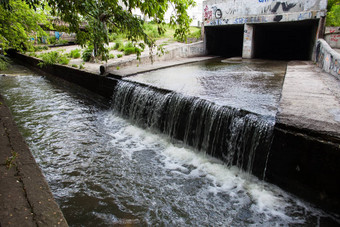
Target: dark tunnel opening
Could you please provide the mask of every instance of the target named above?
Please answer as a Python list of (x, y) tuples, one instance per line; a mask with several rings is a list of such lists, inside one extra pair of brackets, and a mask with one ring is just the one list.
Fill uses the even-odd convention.
[(242, 56), (243, 42), (244, 25), (231, 25), (227, 26), (205, 26), (206, 42), (206, 50), (208, 55), (216, 55), (226, 57)]
[(255, 25), (254, 41), (253, 45), (254, 49), (254, 58), (259, 58), (281, 60), (311, 60), (313, 49), (313, 45), (315, 41), (316, 34), (318, 25), (318, 20), (308, 20), (310, 21), (289, 22), (281, 23), (277, 23), (259, 24)]

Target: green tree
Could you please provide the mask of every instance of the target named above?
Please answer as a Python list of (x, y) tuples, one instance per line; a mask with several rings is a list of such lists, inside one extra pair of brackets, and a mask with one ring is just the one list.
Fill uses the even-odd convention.
[[(92, 45), (95, 57), (101, 55), (106, 58), (108, 52), (104, 45), (109, 43), (109, 31), (127, 34), (126, 35), (128, 39), (135, 43), (141, 40), (147, 45), (152, 48), (155, 44), (153, 39), (146, 34), (143, 26), (144, 22), (141, 18), (134, 16), (132, 12), (134, 9), (138, 9), (146, 16), (153, 19), (158, 26), (158, 33), (164, 33), (164, 16), (170, 4), (174, 13), (171, 19), (170, 24), (176, 28), (175, 32), (175, 36), (180, 39), (185, 39), (189, 31), (190, 19), (186, 11), (188, 7), (194, 4), (194, 0), (104, 0), (98, 0), (80, 1), (76, 0), (62, 1), (54, 1), (48, 0), (48, 4), (52, 9), (53, 14), (58, 16), (64, 21), (70, 23), (70, 30), (77, 33), (78, 42), (83, 45)], [(79, 28), (83, 21), (87, 23), (86, 30), (89, 32), (81, 31)]]
[[(141, 40), (147, 45), (152, 48), (155, 44), (154, 40), (146, 34), (143, 26), (144, 22), (141, 18), (134, 16), (132, 12), (134, 9), (138, 9), (146, 16), (152, 19), (158, 26), (158, 32), (163, 34), (164, 30), (165, 20), (164, 16), (170, 5), (173, 14), (169, 23), (176, 28), (175, 33), (175, 39), (185, 40), (189, 30), (190, 19), (187, 13), (187, 8), (195, 4), (193, 0), (89, 0), (85, 1), (73, 0), (46, 0), (43, 4), (47, 4), (51, 9), (52, 15), (60, 17), (64, 21), (68, 23), (70, 31), (77, 33), (77, 39), (80, 44), (93, 47), (95, 56), (103, 55), (104, 59), (107, 55), (107, 50), (105, 47), (109, 40), (108, 35), (109, 31), (122, 33), (126, 34), (128, 39), (135, 43)], [(45, 7), (38, 0), (26, 0), (25, 2), (33, 8)], [(0, 0), (4, 8), (14, 8), (11, 4), (11, 0)], [(86, 28), (87, 32), (80, 29), (86, 21)]]
[(327, 9), (328, 11), (326, 21), (326, 25), (329, 26), (340, 26), (340, 1), (338, 0), (329, 0), (328, 3)]
[(30, 38), (36, 38), (36, 36), (41, 36), (46, 35), (42, 28), (38, 24), (48, 24), (47, 18), (42, 10), (34, 10), (30, 8), (28, 4), (20, 0), (11, 0), (7, 1), (1, 0), (0, 9), (0, 48), (3, 55), (4, 51), (9, 48), (13, 48), (19, 50), (24, 50), (29, 49), (34, 45), (30, 42)]

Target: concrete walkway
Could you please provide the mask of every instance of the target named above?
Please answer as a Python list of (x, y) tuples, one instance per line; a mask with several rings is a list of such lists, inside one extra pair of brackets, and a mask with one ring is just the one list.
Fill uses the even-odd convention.
[(68, 226), (68, 225), (59, 207), (55, 201), (46, 181), (41, 171), (28, 148), (11, 116), (11, 114), (0, 95), (0, 227), (11, 226), (23, 226), (27, 227), (34, 226)]
[(143, 73), (155, 70), (171, 67), (185, 64), (192, 63), (212, 59), (217, 57), (205, 56), (199, 56), (201, 57), (180, 58), (178, 58), (166, 61), (154, 62), (153, 64), (149, 63), (150, 64), (144, 64), (139, 66), (133, 65), (118, 70), (114, 70), (114, 69), (110, 70), (108, 76), (120, 79), (125, 77), (134, 75), (139, 73)]
[(281, 100), (279, 110), (277, 117), (277, 123), (310, 131), (320, 134), (324, 134), (334, 138), (336, 141), (340, 141), (340, 81), (333, 76), (324, 72), (312, 62), (308, 61), (293, 61), (288, 63), (287, 70), (283, 87)]

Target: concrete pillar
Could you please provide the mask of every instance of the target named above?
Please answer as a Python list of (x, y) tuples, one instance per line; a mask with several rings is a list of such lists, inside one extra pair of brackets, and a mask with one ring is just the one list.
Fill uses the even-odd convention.
[(243, 45), (242, 58), (253, 58), (254, 53), (254, 46), (253, 48), (254, 41), (253, 43), (254, 35), (254, 25), (244, 24), (244, 28)]

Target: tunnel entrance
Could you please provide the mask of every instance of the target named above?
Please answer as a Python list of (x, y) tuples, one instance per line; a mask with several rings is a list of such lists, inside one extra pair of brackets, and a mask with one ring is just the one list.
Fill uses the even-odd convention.
[(273, 23), (261, 24), (255, 25), (254, 34), (254, 58), (260, 58), (280, 60), (311, 60), (318, 24), (318, 20), (310, 20), (308, 21), (293, 22), (277, 23)]
[(231, 25), (227, 26), (205, 26), (206, 42), (206, 50), (208, 55), (216, 55), (226, 57), (242, 56), (243, 42), (244, 25)]

